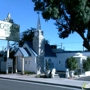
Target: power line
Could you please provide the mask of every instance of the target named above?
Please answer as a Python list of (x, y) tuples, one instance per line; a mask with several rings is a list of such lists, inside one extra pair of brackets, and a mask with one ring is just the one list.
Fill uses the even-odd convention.
[(84, 43), (82, 42), (62, 42), (65, 43)]

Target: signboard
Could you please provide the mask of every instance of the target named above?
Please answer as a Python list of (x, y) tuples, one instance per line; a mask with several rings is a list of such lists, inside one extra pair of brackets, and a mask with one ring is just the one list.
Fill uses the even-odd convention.
[(0, 39), (2, 39), (12, 41), (19, 41), (19, 38), (20, 34), (19, 36), (20, 26), (17, 24), (4, 21), (0, 21)]
[(7, 59), (8, 68), (9, 67), (13, 67), (13, 60), (11, 59)]

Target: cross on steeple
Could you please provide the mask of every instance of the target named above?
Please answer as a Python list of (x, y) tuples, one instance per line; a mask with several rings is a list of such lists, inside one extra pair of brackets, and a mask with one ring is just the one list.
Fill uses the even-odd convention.
[(36, 13), (38, 13), (38, 17), (37, 26), (37, 30), (41, 30), (41, 25), (40, 21), (39, 12)]

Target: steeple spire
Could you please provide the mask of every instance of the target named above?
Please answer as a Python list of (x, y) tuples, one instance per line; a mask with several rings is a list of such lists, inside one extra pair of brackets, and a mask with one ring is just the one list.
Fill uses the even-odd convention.
[(41, 25), (40, 21), (39, 12), (38, 13), (38, 17), (37, 26), (37, 30), (41, 30)]
[(11, 17), (10, 13), (8, 13), (7, 17), (10, 21)]
[(12, 23), (14, 23), (13, 20), (12, 18), (11, 20), (11, 16), (9, 12), (7, 16), (4, 20), (4, 21)]

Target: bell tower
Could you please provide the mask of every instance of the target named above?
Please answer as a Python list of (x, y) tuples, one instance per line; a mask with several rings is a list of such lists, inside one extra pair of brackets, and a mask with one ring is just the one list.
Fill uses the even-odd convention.
[(37, 54), (38, 55), (37, 60), (37, 68), (42, 70), (39, 71), (43, 72), (44, 68), (44, 44), (45, 40), (43, 35), (43, 31), (41, 30), (41, 26), (39, 14), (38, 15), (37, 27), (34, 33), (33, 42), (33, 48)]

